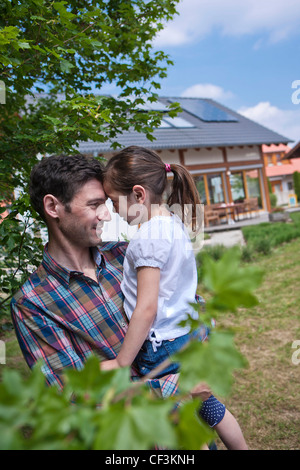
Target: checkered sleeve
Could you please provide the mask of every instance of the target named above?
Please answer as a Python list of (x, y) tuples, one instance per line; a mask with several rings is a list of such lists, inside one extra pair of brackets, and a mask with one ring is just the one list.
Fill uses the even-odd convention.
[(42, 370), (49, 385), (56, 385), (60, 388), (63, 386), (61, 374), (65, 368), (72, 368), (80, 370), (84, 367), (83, 361), (76, 353), (73, 347), (66, 331), (50, 318), (40, 312), (38, 308), (31, 305), (18, 304), (12, 300), (11, 308), (12, 317), (16, 333), (22, 353), (30, 369), (40, 360), (42, 360)]

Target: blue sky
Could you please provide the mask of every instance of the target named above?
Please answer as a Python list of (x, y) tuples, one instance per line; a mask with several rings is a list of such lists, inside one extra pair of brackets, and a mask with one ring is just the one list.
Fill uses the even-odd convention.
[(169, 23), (157, 39), (155, 46), (168, 53), (176, 65), (168, 69), (168, 77), (161, 83), (162, 87), (159, 94), (163, 96), (189, 96), (211, 98), (282, 134), (295, 141), (291, 146), (295, 145), (300, 139), (300, 0), (182, 0), (178, 6), (179, 16)]

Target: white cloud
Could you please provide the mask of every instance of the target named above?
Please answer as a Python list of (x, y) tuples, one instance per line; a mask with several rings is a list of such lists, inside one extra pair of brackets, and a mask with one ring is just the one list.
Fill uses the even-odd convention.
[(295, 105), (295, 109), (287, 110), (280, 109), (269, 102), (261, 102), (254, 106), (246, 108), (241, 108), (238, 112), (248, 118), (280, 134), (297, 142), (300, 140), (300, 106)]
[(200, 83), (192, 86), (184, 90), (181, 96), (184, 97), (210, 98), (216, 100), (227, 100), (233, 98), (234, 94), (229, 91), (225, 91), (222, 87), (212, 84), (207, 83), (205, 84)]
[(223, 34), (229, 36), (239, 36), (247, 34), (260, 34), (265, 37), (267, 33), (269, 42), (278, 42), (299, 31), (300, 21), (300, 15), (299, 0), (212, 0), (182, 0), (178, 7), (179, 15), (176, 16), (173, 21), (168, 23), (166, 27), (160, 34), (156, 42), (159, 47), (171, 45), (176, 46), (183, 44), (192, 43), (217, 29)]

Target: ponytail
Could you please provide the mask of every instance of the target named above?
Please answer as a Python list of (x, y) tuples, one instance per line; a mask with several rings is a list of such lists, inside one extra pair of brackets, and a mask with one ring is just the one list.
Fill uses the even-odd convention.
[[(171, 193), (168, 198), (167, 203), (176, 214), (180, 217), (183, 222), (188, 224), (192, 221), (192, 228), (194, 232), (199, 230), (201, 226), (200, 219), (197, 215), (197, 209), (199, 209), (200, 199), (194, 180), (189, 172), (184, 166), (176, 164), (164, 164), (158, 154), (152, 150), (137, 146), (131, 146), (122, 150), (113, 156), (108, 162), (104, 170), (104, 179), (110, 183), (114, 189), (125, 195), (130, 194), (134, 185), (138, 184), (148, 189), (151, 194), (151, 203), (161, 203), (167, 184), (167, 175), (170, 171), (174, 174), (172, 185)], [(176, 210), (172, 209), (177, 205)]]
[[(173, 178), (171, 190), (171, 194), (169, 195), (167, 203), (170, 207), (178, 204), (180, 207), (182, 220), (187, 217), (191, 218), (193, 231), (198, 231), (201, 225), (199, 222), (197, 215), (197, 210), (200, 204), (200, 197), (193, 178), (189, 172), (184, 166), (176, 164), (171, 164), (169, 167), (173, 174)], [(192, 210), (190, 213), (190, 207)]]

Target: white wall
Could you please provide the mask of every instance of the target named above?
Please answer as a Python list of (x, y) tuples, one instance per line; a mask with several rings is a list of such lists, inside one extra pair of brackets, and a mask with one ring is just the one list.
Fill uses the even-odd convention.
[(226, 148), (227, 158), (228, 162), (247, 161), (251, 161), (260, 160), (261, 156), (260, 155), (259, 147), (257, 146), (249, 147), (251, 146), (241, 147)]

